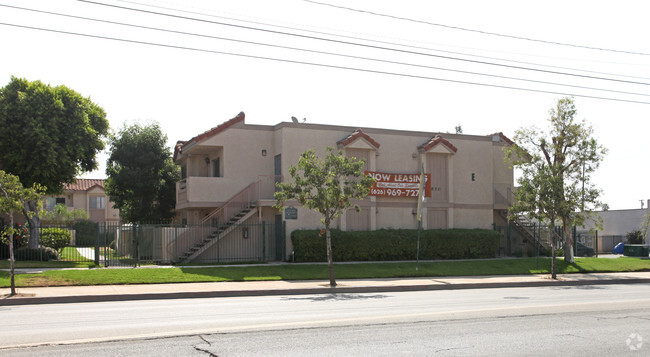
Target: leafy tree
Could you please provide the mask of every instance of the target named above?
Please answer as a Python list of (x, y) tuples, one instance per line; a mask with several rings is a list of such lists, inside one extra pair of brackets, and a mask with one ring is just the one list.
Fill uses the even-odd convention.
[(107, 162), (105, 188), (108, 195), (120, 211), (120, 216), (124, 221), (134, 223), (138, 222), (166, 220), (173, 218), (175, 205), (175, 184), (180, 178), (180, 169), (173, 163), (171, 150), (166, 146), (167, 138), (162, 132), (158, 124), (152, 124), (145, 126), (135, 124), (131, 126), (124, 126), (117, 135), (112, 137), (110, 141), (110, 155)]
[[(591, 182), (591, 175), (599, 166), (606, 151), (593, 137), (593, 129), (583, 121), (574, 120), (577, 112), (572, 98), (558, 99), (555, 107), (550, 110), (550, 127), (548, 133), (535, 127), (519, 129), (514, 138), (515, 145), (505, 147), (506, 161), (521, 169), (521, 176), (518, 180), (519, 187), (515, 192), (514, 205), (509, 209), (512, 215), (524, 213), (530, 218), (534, 218), (548, 223), (550, 231), (554, 232), (558, 222), (562, 222), (563, 230), (565, 261), (573, 262), (572, 240), (569, 234), (570, 227), (574, 225), (582, 225), (587, 214), (591, 213), (601, 205), (598, 199), (600, 192)], [(551, 234), (553, 243), (552, 254), (552, 277), (556, 278), (555, 264), (556, 246), (555, 234)]]
[(86, 220), (89, 218), (88, 214), (85, 210), (79, 209), (68, 210), (65, 204), (58, 203), (60, 204), (56, 204), (53, 210), (43, 212), (42, 217), (41, 217), (43, 221), (50, 222), (60, 225), (67, 225), (71, 224), (76, 221), (82, 220)]
[(42, 195), (44, 190), (40, 185), (36, 184), (31, 188), (25, 189), (17, 176), (9, 174), (0, 169), (0, 213), (7, 214), (10, 219), (10, 225), (4, 228), (0, 235), (3, 239), (7, 239), (10, 252), (10, 274), (11, 294), (12, 296), (16, 294), (15, 287), (14, 270), (15, 266), (14, 245), (14, 236), (18, 233), (14, 226), (14, 213), (21, 212), (24, 208), (25, 202), (30, 201), (35, 202), (37, 208), (42, 207)]
[(627, 233), (626, 236), (627, 243), (632, 244), (643, 244), (645, 237), (644, 233), (639, 229), (635, 230), (634, 230)]
[[(72, 183), (78, 174), (97, 168), (96, 154), (104, 148), (109, 126), (104, 110), (87, 98), (62, 85), (53, 87), (38, 81), (31, 82), (24, 79), (13, 77), (5, 88), (0, 88), (0, 168), (21, 178), (23, 184), (29, 188), (38, 183), (46, 188), (46, 194), (57, 194), (61, 192), (64, 183)], [(23, 211), (30, 225), (29, 248), (38, 248), (40, 218), (38, 214), (38, 203), (27, 200)]]
[(644, 218), (640, 226), (640, 230), (642, 234), (643, 239), (646, 239), (647, 235), (648, 237), (648, 232), (650, 228), (650, 213), (648, 213)]
[[(308, 150), (301, 155), (298, 164), (289, 168), (289, 172), (293, 182), (281, 182), (276, 184), (280, 191), (275, 193), (276, 207), (281, 209), (284, 202), (295, 198), (302, 205), (321, 214), (325, 232), (330, 283), (331, 288), (336, 286), (333, 264), (330, 228), (331, 223), (352, 205), (351, 199), (362, 199), (368, 195), (375, 181), (370, 175), (365, 175), (361, 171), (365, 161), (346, 157), (341, 152), (335, 153), (333, 148), (327, 147), (328, 153), (324, 160), (320, 160), (312, 149)], [(358, 205), (354, 205), (355, 209), (359, 211)]]

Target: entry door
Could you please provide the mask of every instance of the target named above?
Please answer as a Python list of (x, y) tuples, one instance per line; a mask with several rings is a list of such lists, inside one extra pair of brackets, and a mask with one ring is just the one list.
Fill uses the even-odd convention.
[(430, 200), (437, 202), (449, 202), (448, 181), (448, 155), (444, 154), (427, 154), (427, 164), (428, 170), (431, 175), (431, 195)]

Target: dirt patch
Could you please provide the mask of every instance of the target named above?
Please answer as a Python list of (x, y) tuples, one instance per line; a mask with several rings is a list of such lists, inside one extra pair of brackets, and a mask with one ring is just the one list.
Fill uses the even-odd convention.
[(27, 287), (40, 287), (61, 286), (68, 286), (75, 285), (74, 282), (63, 279), (54, 279), (50, 277), (38, 276), (32, 276), (28, 277), (24, 277), (21, 281), (21, 285)]

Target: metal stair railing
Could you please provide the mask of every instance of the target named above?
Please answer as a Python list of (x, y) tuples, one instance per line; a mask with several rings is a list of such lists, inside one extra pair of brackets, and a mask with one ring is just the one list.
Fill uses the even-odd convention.
[(254, 206), (254, 203), (258, 201), (259, 197), (258, 198), (259, 192), (258, 187), (260, 183), (260, 180), (255, 181), (257, 182), (252, 183), (241, 191), (232, 197), (222, 206), (214, 210), (200, 221), (201, 225), (210, 221), (223, 222), (228, 221), (244, 209), (248, 209)]
[(201, 241), (187, 249), (183, 254), (178, 257), (178, 262), (190, 262), (213, 245), (226, 236), (243, 222), (258, 212), (256, 208), (249, 208), (245, 209), (222, 226), (212, 227), (211, 232), (206, 236)]
[[(174, 248), (174, 253), (177, 258), (175, 261), (179, 261), (178, 257), (184, 256), (186, 252), (193, 249), (198, 246), (203, 247), (213, 238), (209, 237), (215, 233), (215, 228), (219, 227), (219, 221), (224, 227), (235, 218), (235, 224), (238, 220), (236, 217), (242, 212), (248, 212), (252, 209), (259, 198), (259, 192), (258, 188), (260, 180), (252, 183), (229, 199), (225, 204), (217, 208), (204, 217), (198, 225), (194, 226), (175, 239), (181, 243), (181, 247), (178, 247), (178, 242), (174, 241), (170, 242), (167, 246), (167, 252)], [(176, 255), (179, 251), (184, 253)]]
[[(541, 248), (550, 251), (552, 247), (552, 243), (550, 237), (546, 237), (546, 235), (539, 234), (535, 234), (534, 230), (537, 228), (536, 224), (530, 222), (526, 217), (522, 216), (518, 216), (513, 219), (510, 219), (507, 214), (507, 211), (500, 211), (500, 215), (505, 219), (510, 222), (515, 229), (526, 239), (531, 241), (535, 244), (539, 244)], [(547, 230), (542, 227), (541, 230)]]

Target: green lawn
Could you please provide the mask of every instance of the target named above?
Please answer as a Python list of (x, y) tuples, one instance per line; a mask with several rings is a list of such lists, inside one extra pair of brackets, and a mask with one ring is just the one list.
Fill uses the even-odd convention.
[(82, 256), (79, 252), (75, 247), (65, 247), (62, 249), (61, 256), (61, 261), (65, 261), (83, 262), (88, 263), (93, 263), (95, 262)]
[[(299, 280), (328, 279), (327, 265), (288, 264), (232, 267), (166, 268), (63, 270), (47, 271), (35, 274), (22, 274), (16, 276), (17, 286), (43, 286), (167, 283), (186, 282), (250, 281), (255, 280)], [(536, 274), (550, 274), (551, 259), (539, 258), (539, 269), (535, 258), (466, 261), (420, 262), (418, 271), (415, 270), (415, 262), (399, 263), (373, 263), (351, 264), (339, 263), (335, 265), (336, 277), (340, 279), (363, 278), (433, 277), (440, 276), (503, 275)], [(616, 259), (594, 258), (576, 258), (575, 264), (567, 264), (561, 259), (557, 260), (559, 273), (615, 272), (650, 271), (650, 260), (622, 257)], [(9, 272), (0, 271), (0, 287), (9, 287)]]

